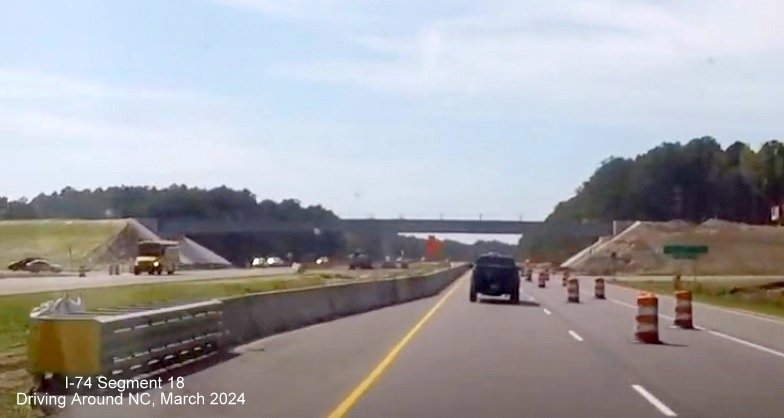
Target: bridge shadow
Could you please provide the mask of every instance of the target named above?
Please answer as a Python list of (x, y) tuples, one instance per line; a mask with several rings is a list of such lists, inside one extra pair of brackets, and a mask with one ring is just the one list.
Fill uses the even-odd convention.
[(631, 343), (635, 345), (650, 346), (664, 347), (679, 348), (687, 348), (690, 346), (685, 344), (669, 343), (664, 341), (660, 341), (656, 343), (646, 343), (635, 340), (632, 340)]

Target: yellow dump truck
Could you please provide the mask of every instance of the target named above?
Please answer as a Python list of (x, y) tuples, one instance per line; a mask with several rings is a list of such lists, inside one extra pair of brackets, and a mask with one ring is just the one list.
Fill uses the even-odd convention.
[(174, 241), (144, 240), (138, 242), (138, 249), (133, 270), (134, 274), (138, 275), (145, 272), (149, 274), (156, 274), (161, 275), (164, 270), (170, 275), (176, 271), (179, 265), (180, 259), (179, 247), (178, 242)]

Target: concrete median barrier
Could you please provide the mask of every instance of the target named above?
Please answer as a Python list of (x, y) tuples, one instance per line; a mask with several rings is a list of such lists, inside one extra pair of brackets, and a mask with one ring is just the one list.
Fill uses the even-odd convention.
[(159, 372), (168, 367), (219, 352), (231, 346), (322, 322), (435, 295), (469, 270), (469, 266), (460, 266), (430, 274), (406, 278), (377, 280), (255, 294), (183, 305), (171, 305), (98, 309), (94, 311), (55, 312), (31, 314), (28, 347), (28, 368), (38, 382), (35, 390), (45, 392), (63, 385), (62, 376), (106, 376), (132, 378), (141, 374)]
[(228, 333), (226, 341), (230, 344), (241, 344), (252, 340), (343, 317), (436, 295), (450, 284), (469, 270), (468, 266), (463, 265), (423, 276), (342, 284), (308, 289), (288, 290), (236, 297), (224, 299), (224, 325)]

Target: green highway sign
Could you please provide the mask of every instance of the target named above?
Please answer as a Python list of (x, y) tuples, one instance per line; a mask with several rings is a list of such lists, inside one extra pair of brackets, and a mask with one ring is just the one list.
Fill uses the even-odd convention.
[(704, 254), (708, 253), (708, 246), (704, 245), (668, 245), (663, 247), (663, 253), (671, 256), (676, 259), (695, 259)]

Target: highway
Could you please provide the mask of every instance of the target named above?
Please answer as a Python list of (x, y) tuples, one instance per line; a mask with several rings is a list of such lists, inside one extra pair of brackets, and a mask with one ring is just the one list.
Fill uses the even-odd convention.
[(59, 291), (88, 288), (96, 288), (151, 283), (156, 283), (186, 281), (211, 280), (223, 278), (259, 277), (289, 274), (293, 271), (290, 267), (277, 267), (261, 269), (232, 269), (184, 271), (178, 272), (171, 276), (165, 275), (158, 276), (150, 275), (142, 275), (136, 276), (127, 272), (116, 276), (103, 271), (99, 272), (88, 272), (84, 278), (73, 275), (47, 276), (31, 274), (25, 275), (21, 277), (5, 278), (0, 279), (0, 296), (8, 295), (54, 291)]
[[(729, 275), (723, 276), (703, 276), (697, 275), (696, 277), (691, 274), (683, 274), (681, 279), (685, 282), (694, 280), (695, 278), (699, 281), (728, 281), (732, 282), (749, 280), (750, 281), (774, 281), (781, 280), (782, 276), (759, 275), (755, 276), (751, 275), (741, 276), (733, 276)], [(601, 276), (607, 278), (612, 278), (625, 281), (673, 281), (673, 275), (620, 275), (620, 274), (615, 277), (611, 276)], [(594, 278), (599, 276), (584, 276), (588, 278)]]
[(65, 411), (67, 417), (194, 417), (199, 416), (287, 418), (294, 417), (485, 417), (612, 418), (677, 416), (715, 418), (781, 418), (784, 404), (784, 322), (698, 305), (694, 307), (695, 323), (701, 330), (670, 329), (674, 306), (669, 298), (660, 299), (660, 336), (665, 345), (638, 344), (633, 340), (636, 292), (608, 285), (606, 301), (592, 298), (592, 281), (582, 280), (581, 304), (568, 303), (559, 276), (554, 276), (545, 290), (523, 281), (520, 305), (468, 301), (467, 275), (440, 295), (263, 339), (236, 349), (237, 356), (186, 376), (183, 389), (165, 389), (163, 393), (204, 395), (208, 404), (211, 392), (244, 393), (244, 405), (160, 405), (161, 390), (150, 392), (157, 406), (130, 406), (72, 407)]

